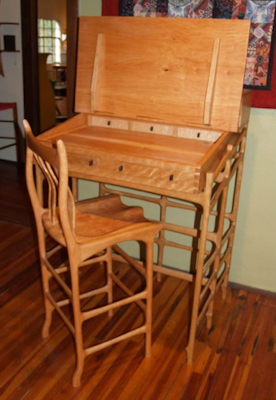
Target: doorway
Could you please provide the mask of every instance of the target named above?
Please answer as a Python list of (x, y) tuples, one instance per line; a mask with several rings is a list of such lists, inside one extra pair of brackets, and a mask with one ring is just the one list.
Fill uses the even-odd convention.
[[(24, 116), (29, 122), (36, 136), (40, 133), (39, 88), (38, 63), (38, 46), (37, 23), (38, 9), (37, 0), (21, 0), (22, 41), (23, 63), (24, 98)], [(66, 0), (66, 7), (67, 31), (67, 115), (69, 119), (74, 113), (74, 97), (75, 83), (76, 61), (77, 37), (78, 5), (78, 0)]]

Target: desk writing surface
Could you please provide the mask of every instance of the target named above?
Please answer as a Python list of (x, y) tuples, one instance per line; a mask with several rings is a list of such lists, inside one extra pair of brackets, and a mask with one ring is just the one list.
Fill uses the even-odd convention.
[(136, 157), (158, 161), (162, 161), (196, 166), (213, 145), (213, 143), (209, 142), (196, 141), (189, 139), (177, 138), (139, 132), (131, 132), (115, 129), (110, 130), (100, 127), (87, 127), (70, 133), (63, 133), (62, 139), (70, 152), (71, 147), (78, 146), (78, 152), (86, 155), (90, 152), (99, 151), (110, 153), (120, 156)]

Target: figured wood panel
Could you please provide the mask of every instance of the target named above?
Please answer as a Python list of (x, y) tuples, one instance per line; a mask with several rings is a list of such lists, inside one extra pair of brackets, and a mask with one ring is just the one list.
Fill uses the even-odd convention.
[[(84, 126), (76, 127), (77, 121), (72, 124), (68, 121), (68, 129), (64, 131), (52, 132), (41, 136), (42, 141), (54, 144), (59, 138), (63, 140), (67, 149), (70, 174), (81, 178), (121, 185), (147, 191), (157, 190), (161, 194), (178, 194), (183, 197), (185, 193), (197, 193), (203, 188), (199, 185), (205, 180), (201, 176), (201, 162), (212, 149), (214, 144), (210, 142), (139, 132), (130, 132), (126, 130), (114, 129), (98, 126)], [(82, 118), (78, 116), (74, 118), (82, 123)]]
[[(74, 147), (75, 151), (87, 155), (96, 151), (101, 151), (106, 154), (106, 157), (110, 157), (111, 153), (115, 157), (119, 158), (123, 156), (128, 157), (130, 163), (138, 158), (149, 164), (164, 162), (166, 164), (173, 163), (174, 165), (191, 166), (195, 167), (200, 164), (201, 160), (212, 147), (212, 142), (203, 142), (189, 139), (169, 137), (161, 135), (156, 135), (140, 132), (133, 132), (130, 136), (129, 132), (117, 129), (110, 130), (102, 127), (84, 127), (69, 133), (65, 132), (54, 137), (54, 142), (60, 137), (64, 142), (66, 146)], [(51, 139), (48, 136), (47, 140)]]
[[(140, 41), (134, 41), (132, 37), (104, 35), (97, 35), (102, 38), (101, 54), (96, 54), (96, 60), (101, 59), (101, 65), (97, 62), (93, 72), (92, 82), (96, 81), (95, 90), (91, 95), (95, 107), (92, 112), (103, 114), (111, 113), (112, 115), (135, 119), (143, 118), (180, 123), (186, 122), (195, 123), (204, 123), (205, 98), (209, 77), (214, 43), (212, 39), (204, 38), (199, 49), (195, 49), (189, 37), (185, 37), (172, 43), (159, 41), (158, 47), (150, 36), (143, 41), (142, 47)], [(195, 81), (198, 85), (195, 92)]]
[[(169, 195), (181, 198), (187, 193), (199, 193), (204, 187), (206, 171), (214, 171), (225, 153), (228, 143), (239, 138), (235, 133), (223, 132), (213, 132), (217, 135), (205, 139), (180, 137), (186, 134), (175, 126), (171, 126), (172, 130), (179, 129), (179, 137), (149, 132), (151, 127), (156, 126), (148, 124), (146, 128), (141, 122), (137, 122), (138, 130), (141, 123), (146, 132), (125, 129), (128, 124), (136, 126), (134, 122), (119, 119), (117, 128), (109, 127), (108, 123), (116, 125), (117, 119), (100, 118), (97, 126), (86, 125), (92, 120), (87, 114), (80, 114), (54, 129), (50, 130), (39, 137), (41, 141), (55, 144), (58, 139), (63, 139), (68, 152), (70, 172), (72, 176), (125, 186), (140, 190), (152, 191), (156, 189), (159, 194)], [(200, 134), (200, 130), (196, 130), (197, 133), (190, 132), (192, 136)], [(201, 134), (208, 136), (208, 131)]]
[[(91, 113), (91, 83), (93, 78), (94, 64), (98, 35), (102, 34), (104, 39), (101, 47), (103, 62), (98, 71), (101, 87), (106, 92), (97, 95), (103, 109), (99, 108), (100, 114), (121, 117), (129, 116), (135, 119), (141, 117), (147, 120), (193, 126), (204, 126), (203, 114), (213, 49), (215, 40), (220, 39), (219, 52), (215, 77), (212, 107), (209, 127), (216, 129), (238, 131), (239, 127), (243, 80), (249, 30), (249, 21), (231, 20), (221, 20), (163, 19), (112, 17), (81, 17), (80, 22), (77, 73), (76, 100), (76, 112)], [(154, 88), (154, 93), (147, 99), (148, 87)], [(108, 91), (114, 98), (107, 99)], [(128, 60), (122, 60), (122, 53)], [(109, 67), (108, 63), (112, 63), (113, 69)], [(109, 89), (108, 83), (113, 83)], [(167, 108), (163, 107), (167, 101)], [(119, 41), (116, 45), (116, 37)]]

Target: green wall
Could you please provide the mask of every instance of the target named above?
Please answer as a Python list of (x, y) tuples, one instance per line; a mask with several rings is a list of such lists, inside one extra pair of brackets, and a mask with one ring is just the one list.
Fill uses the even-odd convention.
[(251, 112), (245, 160), (245, 164), (238, 219), (232, 264), (231, 280), (235, 282), (254, 287), (276, 292), (276, 230), (275, 232), (276, 221), (276, 110), (260, 109), (253, 108)]
[(95, 16), (99, 16), (101, 15), (102, 5), (102, 0), (80, 0), (79, 3), (79, 15), (82, 16), (91, 16), (91, 15)]
[[(276, 292), (276, 233), (275, 229), (276, 219), (276, 110), (258, 109), (252, 109), (249, 128), (243, 180), (235, 241), (234, 246), (230, 278), (232, 282), (265, 290)], [(80, 0), (80, 15), (100, 15), (101, 5), (101, 0)], [(90, 194), (96, 189), (91, 183), (82, 182), (80, 189), (83, 196)], [(171, 251), (168, 257), (178, 265), (180, 260), (176, 253)], [(146, 215), (150, 214), (151, 210), (145, 209)]]

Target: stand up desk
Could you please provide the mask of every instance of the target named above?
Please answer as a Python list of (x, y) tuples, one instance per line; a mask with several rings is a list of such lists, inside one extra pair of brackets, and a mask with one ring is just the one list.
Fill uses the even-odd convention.
[[(101, 195), (114, 192), (141, 201), (156, 204), (159, 208), (159, 218), (163, 224), (163, 230), (157, 240), (158, 254), (154, 270), (159, 274), (171, 275), (192, 282), (194, 290), (187, 348), (188, 363), (192, 362), (197, 327), (206, 316), (207, 326), (211, 327), (215, 293), (221, 288), (224, 297), (228, 282), (238, 207), (251, 98), (251, 92), (242, 90), (250, 21), (232, 20), (196, 20), (190, 19), (106, 17), (80, 17), (75, 102), (75, 110), (79, 114), (66, 122), (42, 134), (40, 140), (50, 145), (60, 138), (64, 141), (68, 152), (70, 176), (100, 182)], [(185, 271), (166, 267), (163, 260), (166, 247), (191, 252), (190, 263)], [(181, 213), (193, 213), (194, 226), (187, 226), (185, 217), (175, 222), (168, 221), (167, 214), (168, 208), (176, 208)], [(168, 238), (168, 233), (183, 238), (189, 238), (189, 242)], [(232, 180), (234, 189), (229, 198), (229, 184)], [(123, 188), (134, 189), (127, 194)]]

